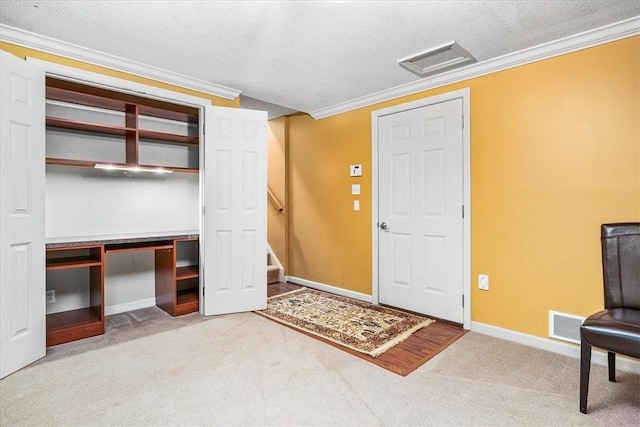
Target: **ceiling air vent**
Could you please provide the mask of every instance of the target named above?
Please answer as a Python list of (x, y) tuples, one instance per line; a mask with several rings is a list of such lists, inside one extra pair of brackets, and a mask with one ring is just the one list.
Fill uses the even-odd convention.
[(399, 65), (419, 76), (423, 77), (462, 66), (476, 61), (472, 54), (462, 47), (457, 42), (453, 41), (438, 47), (410, 57), (398, 61)]

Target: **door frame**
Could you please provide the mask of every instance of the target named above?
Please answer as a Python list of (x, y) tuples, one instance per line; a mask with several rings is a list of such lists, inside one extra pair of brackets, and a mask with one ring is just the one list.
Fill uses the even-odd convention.
[(379, 139), (378, 121), (380, 117), (457, 99), (462, 99), (464, 122), (462, 147), (463, 161), (463, 203), (464, 207), (463, 230), (463, 296), (464, 300), (463, 315), (463, 327), (468, 330), (471, 328), (471, 228), (470, 165), (470, 87), (465, 88), (373, 111), (371, 115), (372, 137), (371, 144), (372, 194), (371, 198), (372, 208), (372, 221), (371, 225), (372, 235), (372, 302), (377, 305), (379, 301), (379, 265), (378, 261), (379, 249), (378, 224), (379, 220), (378, 203), (379, 181), (378, 161)]

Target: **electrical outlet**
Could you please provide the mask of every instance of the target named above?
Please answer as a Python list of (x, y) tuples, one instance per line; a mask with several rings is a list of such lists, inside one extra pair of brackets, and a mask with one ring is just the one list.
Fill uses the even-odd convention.
[(488, 291), (489, 289), (489, 277), (488, 275), (480, 274), (478, 280), (478, 286), (480, 290), (483, 290)]
[(56, 302), (55, 290), (47, 290), (46, 293), (46, 304), (51, 304)]

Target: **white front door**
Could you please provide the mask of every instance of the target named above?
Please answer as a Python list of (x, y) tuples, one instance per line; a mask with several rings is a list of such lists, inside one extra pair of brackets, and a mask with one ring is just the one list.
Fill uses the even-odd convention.
[(267, 112), (221, 107), (207, 107), (205, 128), (203, 198), (203, 236), (204, 294), (200, 312), (206, 315), (240, 312), (265, 309), (267, 304), (266, 255), (267, 251), (266, 222)]
[(0, 379), (10, 374), (45, 355), (45, 330), (46, 326), (45, 293), (45, 109), (45, 80), (44, 71), (10, 54), (0, 51), (0, 264)]
[(379, 226), (378, 230), (379, 302), (459, 323), (463, 323), (463, 212), (463, 109), (462, 98), (448, 101), (383, 116), (378, 118), (378, 216)]

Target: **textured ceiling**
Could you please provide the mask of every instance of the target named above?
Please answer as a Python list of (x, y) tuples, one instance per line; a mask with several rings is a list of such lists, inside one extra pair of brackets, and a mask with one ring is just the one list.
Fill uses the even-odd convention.
[(388, 89), (420, 79), (396, 64), (398, 60), (453, 40), (457, 41), (481, 61), (640, 15), (640, 1), (629, 0), (509, 1), (95, 1), (0, 1), (0, 23), (209, 82), (241, 90), (244, 96), (283, 106), (294, 110), (310, 112)]

